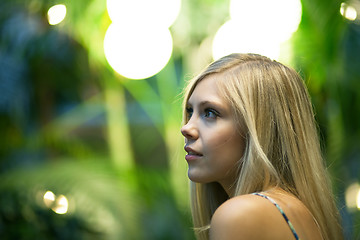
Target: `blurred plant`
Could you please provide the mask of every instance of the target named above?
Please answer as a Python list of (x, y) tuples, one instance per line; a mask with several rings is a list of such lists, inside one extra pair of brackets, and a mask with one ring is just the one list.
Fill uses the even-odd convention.
[(294, 49), (296, 58), (294, 60), (307, 82), (316, 111), (316, 115), (319, 125), (324, 147), (324, 152), (334, 185), (334, 189), (339, 199), (339, 207), (343, 216), (345, 234), (347, 239), (354, 239), (360, 236), (359, 224), (360, 216), (359, 211), (349, 215), (346, 209), (344, 198), (345, 189), (354, 181), (359, 181), (360, 163), (359, 165), (360, 151), (360, 101), (359, 86), (360, 73), (359, 69), (360, 63), (359, 47), (360, 39), (359, 31), (360, 27), (359, 22), (346, 20), (340, 13), (341, 1), (335, 0), (330, 1), (320, 0), (313, 1), (303, 0), (303, 16), (299, 29), (295, 36), (295, 45)]
[[(115, 169), (109, 164), (105, 164), (101, 159), (79, 162), (63, 159), (55, 164), (47, 164), (39, 168), (13, 171), (2, 175), (2, 180), (0, 184), (1, 197), (0, 220), (0, 238), (5, 239), (151, 239), (189, 239), (190, 233), (183, 230), (186, 220), (185, 215), (177, 210), (168, 185), (162, 174), (142, 170), (130, 171), (120, 171)], [(66, 213), (59, 215), (46, 206), (43, 195), (50, 190), (57, 195), (62, 194), (68, 199), (68, 207)]]
[[(0, 184), (0, 200), (10, 204), (0, 207), (0, 238), (73, 239), (189, 239), (193, 237), (190, 228), (188, 210), (178, 210), (179, 206), (186, 207), (186, 175), (176, 167), (177, 154), (168, 162), (168, 149), (178, 149), (179, 142), (174, 135), (180, 121), (179, 113), (173, 106), (173, 96), (177, 95), (181, 84), (171, 70), (161, 78), (154, 78), (134, 84), (122, 79), (110, 70), (103, 55), (102, 40), (109, 21), (105, 9), (105, 1), (70, 1), (65, 3), (69, 10), (64, 22), (55, 27), (47, 25), (46, 18), (47, 9), (56, 2), (40, 1), (5, 1), (0, 2), (0, 61), (2, 65), (0, 72), (1, 95), (0, 100), (0, 128), (3, 134), (1, 141), (0, 172), (2, 180)], [(70, 210), (64, 215), (59, 215), (44, 207), (41, 197), (48, 190), (68, 197)], [(169, 163), (177, 174), (184, 174), (181, 181), (168, 173)], [(182, 192), (180, 200), (173, 196)], [(178, 188), (171, 187), (176, 180)], [(169, 141), (168, 145), (164, 140), (165, 136)], [(129, 128), (128, 117), (132, 122)]]
[[(2, 175), (0, 186), (1, 195), (0, 236), (3, 239), (110, 239), (140, 239), (136, 224), (138, 220), (134, 212), (141, 212), (141, 205), (135, 196), (134, 179), (130, 173), (118, 172), (98, 161), (90, 161), (79, 163), (63, 160), (59, 163), (47, 165), (34, 169), (28, 169), (13, 171)], [(47, 208), (43, 201), (44, 193), (49, 190), (66, 196), (69, 202), (69, 208), (64, 215), (59, 215)]]

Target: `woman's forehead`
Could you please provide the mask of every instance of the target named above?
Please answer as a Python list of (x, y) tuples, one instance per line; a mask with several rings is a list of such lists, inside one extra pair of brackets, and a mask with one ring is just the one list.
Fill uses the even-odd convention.
[(199, 105), (214, 104), (220, 106), (224, 108), (230, 108), (230, 105), (219, 88), (217, 76), (209, 76), (198, 82), (198, 83), (194, 88), (186, 103), (187, 106)]

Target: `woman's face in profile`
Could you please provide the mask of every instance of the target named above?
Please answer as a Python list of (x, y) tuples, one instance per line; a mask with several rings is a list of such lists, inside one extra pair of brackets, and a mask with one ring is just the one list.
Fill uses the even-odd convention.
[(226, 189), (234, 183), (237, 167), (237, 163), (241, 158), (244, 152), (245, 140), (238, 131), (233, 112), (229, 105), (224, 98), (220, 96), (216, 82), (222, 75), (216, 74), (207, 77), (198, 83), (190, 97), (187, 103), (186, 110), (188, 114), (188, 122), (182, 127), (181, 131), (185, 138), (185, 151), (188, 153), (185, 158), (189, 164), (188, 175), (191, 181), (203, 183), (218, 182)]

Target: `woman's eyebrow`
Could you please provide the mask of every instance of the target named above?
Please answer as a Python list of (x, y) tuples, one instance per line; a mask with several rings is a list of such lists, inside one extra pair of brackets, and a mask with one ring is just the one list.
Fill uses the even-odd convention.
[[(198, 105), (200, 107), (204, 107), (206, 105), (210, 105), (221, 108), (225, 108), (224, 104), (220, 103), (221, 102), (206, 100), (202, 100), (204, 101), (201, 101), (197, 104), (196, 102), (195, 105)], [(193, 104), (188, 101), (186, 105), (186, 107), (193, 107)]]
[(202, 101), (199, 103), (199, 107), (200, 105), (201, 107), (205, 105), (213, 105), (217, 107), (223, 108), (224, 106), (224, 105), (218, 102), (214, 101), (204, 100), (206, 101)]

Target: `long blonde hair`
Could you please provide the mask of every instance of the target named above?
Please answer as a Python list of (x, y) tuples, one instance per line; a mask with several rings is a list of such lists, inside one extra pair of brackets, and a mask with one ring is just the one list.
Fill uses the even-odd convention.
[[(256, 54), (231, 54), (212, 63), (198, 76), (189, 83), (185, 93), (184, 108), (195, 87), (200, 81), (213, 74), (222, 74), (217, 83), (222, 95), (231, 106), (240, 128), (246, 132), (246, 143), (245, 152), (239, 164), (238, 176), (234, 185), (234, 196), (267, 190), (271, 187), (278, 186), (294, 195), (303, 202), (313, 215), (319, 225), (322, 235), (326, 239), (343, 239), (340, 223), (339, 213), (336, 207), (329, 180), (321, 153), (318, 133), (310, 100), (306, 87), (298, 73), (280, 63)], [(208, 239), (208, 231), (213, 213), (228, 197), (218, 183), (197, 183), (191, 182), (191, 207), (195, 232), (198, 239)], [(184, 123), (188, 118), (186, 111), (184, 111)]]

